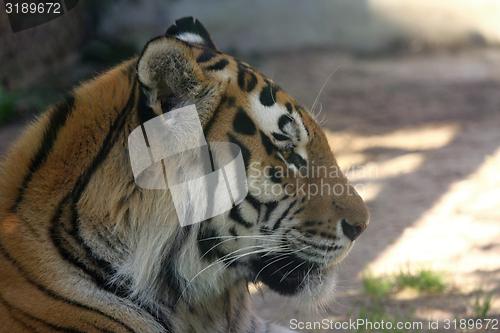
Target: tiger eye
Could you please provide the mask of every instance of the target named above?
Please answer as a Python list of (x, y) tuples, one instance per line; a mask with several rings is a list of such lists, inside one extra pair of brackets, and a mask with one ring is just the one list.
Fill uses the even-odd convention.
[(294, 154), (294, 150), (295, 146), (292, 144), (287, 144), (281, 151), (280, 150), (281, 154), (286, 161), (288, 161), (290, 157)]

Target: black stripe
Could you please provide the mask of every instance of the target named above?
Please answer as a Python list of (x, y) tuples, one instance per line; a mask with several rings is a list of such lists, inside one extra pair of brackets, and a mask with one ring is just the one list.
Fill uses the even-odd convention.
[(245, 199), (249, 202), (256, 211), (259, 212), (262, 205), (262, 203), (256, 198), (249, 193), (248, 194)]
[[(52, 240), (58, 249), (62, 257), (76, 266), (80, 268), (96, 281), (97, 286), (122, 298), (127, 297), (128, 291), (121, 285), (116, 286), (109, 285), (107, 277), (109, 277), (114, 271), (111, 264), (97, 257), (90, 247), (86, 244), (80, 234), (79, 220), (78, 216), (77, 205), (83, 192), (97, 169), (105, 159), (121, 133), (128, 115), (135, 105), (137, 81), (134, 77), (129, 98), (125, 106), (120, 113), (111, 126), (107, 134), (99, 151), (88, 168), (82, 174), (78, 179), (73, 189), (69, 195), (61, 201), (52, 220), (51, 234)], [(85, 264), (82, 259), (76, 256), (60, 242), (61, 238), (59, 233), (58, 222), (64, 207), (69, 204), (70, 205), (72, 218), (72, 231), (70, 234), (74, 240), (86, 254), (86, 258), (90, 263), (98, 268), (98, 270)], [(162, 321), (161, 323), (167, 331), (171, 331), (171, 324), (167, 321)], [(154, 314), (147, 309), (143, 309), (149, 312), (154, 318), (158, 318)]]
[(273, 201), (265, 204), (266, 208), (266, 214), (265, 212), (264, 222), (268, 221), (272, 212), (276, 209), (279, 203), (278, 201)]
[(276, 230), (280, 225), (284, 218), (286, 218), (288, 214), (291, 209), (297, 202), (297, 200), (294, 200), (287, 208), (282, 214), (275, 224), (274, 223), (273, 230)]
[[(193, 229), (192, 224), (184, 227), (177, 227), (175, 236), (167, 253), (166, 252), (161, 263), (162, 270), (160, 276), (160, 280), (157, 284), (157, 296), (160, 297), (165, 290), (169, 290), (173, 303), (169, 304), (170, 308), (175, 312), (175, 306), (183, 295), (182, 292), (185, 291), (189, 284), (189, 282), (181, 277), (177, 270), (174, 258), (178, 258), (183, 247), (187, 243), (186, 240), (190, 235)], [(165, 318), (160, 321), (165, 328), (167, 332), (173, 332), (172, 323), (168, 322), (168, 318)]]
[[(278, 126), (281, 131), (285, 133), (285, 129), (284, 131), (285, 126), (291, 122), (293, 122), (293, 117), (292, 119), (290, 115), (285, 114), (281, 116), (280, 117), (278, 120)], [(286, 104), (289, 105), (289, 103)]]
[(148, 102), (148, 98), (146, 94), (146, 93), (142, 90), (146, 88), (140, 88), (139, 91), (139, 99), (137, 108), (138, 116), (140, 123), (143, 124), (149, 120), (157, 116), (157, 115), (149, 105)]
[[(122, 297), (126, 297), (126, 293), (121, 287), (111, 286), (107, 283), (106, 277), (113, 273), (111, 264), (97, 257), (83, 239), (80, 234), (79, 217), (77, 206), (80, 197), (95, 171), (105, 158), (111, 149), (119, 134), (124, 125), (126, 117), (134, 106), (136, 93), (137, 81), (134, 79), (130, 94), (127, 103), (113, 123), (110, 128), (99, 151), (88, 168), (80, 176), (77, 180), (72, 190), (59, 204), (51, 221), (50, 235), (53, 242), (63, 259), (78, 267), (88, 274), (99, 287)], [(69, 232), (64, 230), (60, 219), (65, 208), (70, 210), (71, 224)], [(66, 239), (64, 234), (71, 237), (74, 243), (85, 253), (86, 257), (80, 258)]]
[(199, 63), (206, 62), (216, 56), (216, 53), (212, 50), (208, 48), (205, 48), (201, 54), (197, 57), (196, 61)]
[(206, 67), (205, 69), (211, 71), (218, 71), (224, 69), (229, 63), (229, 61), (228, 60), (223, 58), (214, 64), (211, 65)]
[(22, 201), (25, 192), (34, 175), (45, 161), (46, 161), (47, 157), (52, 149), (57, 138), (59, 132), (66, 122), (66, 121), (73, 110), (75, 100), (73, 95), (68, 95), (64, 101), (55, 106), (49, 117), (48, 124), (41, 142), (41, 144), (36, 154), (32, 159), (26, 175), (19, 189), (18, 195), (12, 208), (12, 211), (15, 212)]
[(107, 278), (112, 275), (114, 271), (110, 263), (98, 257), (80, 235), (79, 216), (75, 202), (70, 202), (68, 196), (65, 204), (60, 206), (62, 210), (57, 212), (59, 218), (63, 217), (62, 213), (65, 208), (69, 211), (70, 216), (65, 217), (71, 219), (70, 231), (64, 230), (62, 223), (53, 223), (50, 230), (50, 234), (54, 244), (63, 258), (64, 259), (85, 272), (89, 275), (97, 286), (103, 289), (113, 293), (121, 297), (126, 297), (129, 293), (121, 285), (113, 286), (109, 284)]
[(93, 324), (90, 325), (93, 326), (98, 332), (107, 333), (114, 333), (114, 332), (104, 328), (98, 327), (97, 325)]
[(46, 321), (36, 317), (24, 311), (19, 308), (15, 307), (7, 302), (4, 298), (0, 296), (0, 303), (4, 305), (7, 308), (9, 312), (14, 312), (19, 313), (33, 321), (37, 322), (55, 331), (61, 332), (74, 333), (84, 333), (83, 331), (77, 330), (72, 328), (64, 327), (50, 323)]
[(87, 266), (77, 254), (72, 253), (68, 248), (63, 246), (61, 235), (61, 223), (59, 223), (64, 208), (69, 208), (71, 213), (71, 228), (69, 234), (87, 255), (88, 260), (109, 274), (112, 272), (110, 264), (96, 257), (85, 243), (80, 235), (79, 218), (77, 206), (80, 197), (95, 171), (105, 158), (110, 150), (115, 141), (120, 130), (123, 126), (127, 115), (134, 105), (136, 90), (136, 81), (134, 81), (129, 98), (126, 105), (112, 125), (107, 134), (99, 151), (88, 168), (80, 176), (77, 180), (73, 189), (59, 204), (52, 219), (51, 236), (53, 241), (63, 258), (85, 271), (94, 278), (95, 282), (101, 286), (105, 285), (105, 281), (104, 276), (100, 276), (96, 270), (90, 271)]
[(291, 140), (290, 137), (287, 136), (279, 133), (273, 132), (272, 131), (272, 135), (276, 140), (281, 141), (289, 141)]
[(224, 104), (228, 104), (231, 98), (234, 99), (234, 97), (230, 96), (223, 95), (220, 100), (219, 104), (215, 110), (212, 114), (209, 120), (203, 129), (205, 137), (208, 138), (210, 130), (214, 124), (216, 119), (218, 115), (221, 111), (223, 107)]
[(260, 130), (261, 141), (268, 155), (272, 155), (278, 148), (275, 146), (267, 135), (261, 131)]
[(249, 149), (235, 137), (231, 134), (227, 134), (228, 137), (230, 142), (235, 144), (238, 145), (242, 153), (242, 157), (245, 165), (245, 168), (248, 169), (251, 157), (251, 153)]
[(211, 227), (205, 224), (201, 224), (199, 230), (197, 237), (198, 247), (200, 258), (203, 257), (203, 259), (212, 261), (222, 257), (226, 254), (217, 247), (221, 244), (221, 239), (218, 233)]
[(105, 159), (119, 136), (124, 126), (126, 118), (129, 113), (135, 105), (135, 99), (137, 82), (135, 79), (131, 89), (130, 96), (127, 103), (111, 126), (107, 134), (99, 151), (88, 168), (86, 169), (78, 179), (72, 192), (72, 197), (77, 200), (73, 200), (78, 202), (79, 198), (96, 170)]
[(255, 74), (250, 71), (244, 66), (240, 63), (238, 65), (238, 72), (237, 81), (239, 86), (242, 91), (251, 92), (255, 87), (257, 83), (257, 78)]
[(240, 224), (246, 228), (251, 228), (254, 224), (247, 221), (242, 217), (239, 206), (234, 206), (230, 211), (229, 217), (236, 221), (236, 222)]
[(0, 295), (0, 305), (2, 305), (6, 309), (9, 314), (11, 319), (12, 319), (20, 325), (22, 326), (30, 332), (39, 332), (36, 327), (33, 326), (27, 323), (18, 316), (18, 313), (11, 308), (10, 305), (5, 302)]
[(236, 98), (233, 96), (227, 96), (226, 102), (225, 100), (227, 106), (230, 107), (234, 107), (236, 104)]
[[(114, 290), (110, 290), (110, 286), (106, 284), (106, 275), (112, 274), (113, 271), (110, 264), (104, 261), (99, 259), (85, 243), (80, 235), (80, 231), (77, 208), (76, 207), (81, 195), (96, 169), (100, 165), (107, 155), (115, 141), (118, 135), (119, 131), (124, 125), (126, 117), (134, 105), (136, 92), (136, 81), (135, 79), (126, 105), (112, 124), (107, 134), (99, 151), (88, 168), (82, 174), (77, 180), (73, 190), (60, 203), (52, 219), (51, 233), (52, 241), (59, 251), (61, 256), (90, 275), (98, 286), (104, 289), (123, 296), (123, 291), (119, 288), (114, 288)], [(59, 220), (65, 207), (69, 206), (71, 210), (71, 230), (70, 235), (73, 239), (87, 255), (87, 260), (101, 270), (89, 268), (87, 264), (81, 258), (65, 245), (61, 236), (61, 232)]]
[(303, 168), (307, 166), (307, 162), (303, 157), (298, 154), (294, 152), (293, 152), (288, 156), (287, 161), (287, 162), (293, 164), (299, 169)]
[(78, 302), (76, 301), (62, 296), (35, 281), (29, 275), (20, 265), (9, 253), (3, 246), (0, 242), (0, 252), (16, 269), (23, 278), (29, 283), (35, 287), (35, 288), (49, 297), (62, 302), (69, 305), (75, 306), (84, 310), (96, 313), (102, 316), (123, 327), (130, 332), (135, 333), (135, 331), (129, 326), (123, 322), (105, 313), (100, 310)]
[(254, 135), (256, 132), (256, 127), (252, 119), (251, 119), (243, 108), (239, 107), (233, 121), (233, 126), (236, 132), (247, 135)]
[(268, 82), (266, 86), (263, 87), (260, 94), (260, 100), (261, 104), (267, 107), (269, 107), (275, 104), (276, 102), (276, 94), (279, 88), (275, 85), (269, 82)]
[(273, 183), (277, 183), (278, 184), (282, 182), (282, 179), (281, 179), (283, 175), (281, 169), (273, 166), (268, 169), (268, 176), (271, 180)]

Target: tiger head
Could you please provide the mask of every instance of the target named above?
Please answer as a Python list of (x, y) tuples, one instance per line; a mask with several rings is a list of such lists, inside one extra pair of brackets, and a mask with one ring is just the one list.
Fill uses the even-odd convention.
[(262, 282), (281, 294), (292, 295), (307, 291), (319, 294), (333, 267), (345, 257), (354, 242), (368, 225), (368, 211), (363, 201), (341, 172), (323, 131), (310, 113), (269, 78), (247, 64), (217, 50), (207, 32), (197, 20), (185, 17), (168, 29), (166, 35), (151, 40), (145, 47), (137, 63), (137, 72), (141, 88), (147, 97), (147, 105), (157, 115), (183, 105), (195, 104), (207, 141), (232, 142), (240, 148), (246, 170), (248, 194), (244, 200), (226, 213), (195, 225), (198, 256), (188, 255), (179, 259), (177, 270), (191, 288), (196, 288), (197, 282), (210, 280), (210, 285), (233, 279)]

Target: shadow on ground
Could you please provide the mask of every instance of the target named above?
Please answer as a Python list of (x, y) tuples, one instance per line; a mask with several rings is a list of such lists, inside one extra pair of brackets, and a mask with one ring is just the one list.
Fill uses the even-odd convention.
[[(315, 111), (324, 128), (341, 165), (366, 199), (371, 211), (371, 225), (338, 270), (337, 296), (329, 308), (328, 315), (344, 319), (369, 302), (361, 291), (360, 276), (367, 271), (382, 273), (423, 266), (447, 272), (455, 291), (435, 296), (424, 296), (402, 301), (386, 301), (390, 311), (419, 313), (430, 318), (443, 313), (456, 317), (469, 315), (470, 301), (479, 286), (486, 288), (498, 298), (500, 285), (500, 253), (498, 239), (500, 232), (498, 204), (491, 199), (498, 196), (499, 175), (487, 170), (499, 168), (500, 133), (497, 128), (500, 123), (500, 53), (495, 50), (454, 54), (439, 54), (401, 58), (362, 60), (326, 53), (316, 53), (290, 57), (285, 61), (275, 59), (264, 64), (265, 72), (274, 73), (275, 81), (284, 83), (284, 87), (310, 105), (315, 104)], [(259, 304), (261, 313), (286, 325), (290, 318), (318, 318), (298, 308), (288, 312), (285, 307), (272, 311), (271, 307), (288, 301), (275, 295), (267, 295)], [(324, 80), (334, 72), (318, 99), (314, 102)], [(500, 314), (498, 301), (490, 313)], [(494, 164), (485, 169), (486, 162), (492, 159)], [(306, 68), (300, 71), (289, 68)], [(312, 93), (310, 87), (318, 87)]]

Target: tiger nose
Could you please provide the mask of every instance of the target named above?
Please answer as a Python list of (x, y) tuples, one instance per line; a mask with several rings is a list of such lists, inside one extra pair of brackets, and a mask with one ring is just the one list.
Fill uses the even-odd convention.
[(354, 241), (366, 228), (366, 224), (352, 224), (345, 218), (341, 220), (342, 232), (343, 230), (344, 235), (352, 241)]

